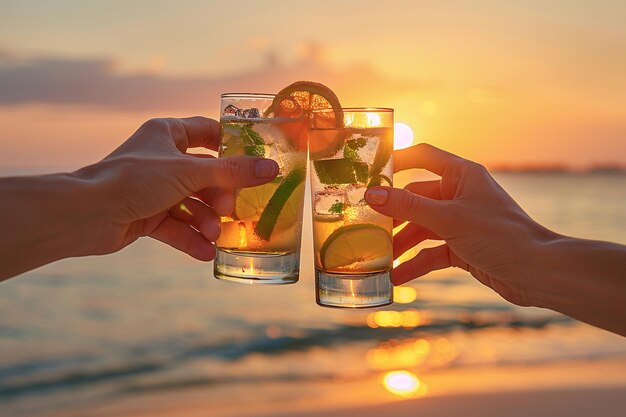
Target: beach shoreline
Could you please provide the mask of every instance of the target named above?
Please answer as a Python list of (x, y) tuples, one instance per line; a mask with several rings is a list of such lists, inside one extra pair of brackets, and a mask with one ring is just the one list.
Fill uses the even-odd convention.
[[(606, 416), (618, 416), (626, 407), (626, 357), (597, 360), (553, 363), (524, 366), (487, 366), (444, 369), (420, 375), (420, 381), (429, 388), (423, 397), (407, 399), (392, 395), (384, 389), (378, 378), (351, 381), (299, 382), (297, 386), (287, 383), (273, 383), (260, 386), (247, 385), (184, 389), (132, 396), (87, 409), (75, 409), (48, 415), (55, 417), (83, 416), (88, 417), (161, 417), (174, 415), (181, 417), (219, 416), (224, 417), (245, 417), (258, 416), (269, 417), (358, 416), (362, 417), (388, 415), (396, 417), (413, 416), (417, 413), (442, 417), (460, 415), (505, 416), (587, 416), (592, 414)], [(226, 397), (236, 399), (229, 403), (222, 401)]]

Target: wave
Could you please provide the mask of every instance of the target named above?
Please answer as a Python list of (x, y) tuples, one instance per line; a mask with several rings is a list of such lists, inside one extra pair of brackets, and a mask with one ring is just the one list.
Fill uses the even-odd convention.
[[(489, 328), (531, 328), (540, 329), (550, 325), (566, 325), (574, 321), (564, 316), (552, 315), (545, 317), (524, 319), (512, 316), (505, 321), (501, 319), (475, 321), (454, 319), (440, 320), (411, 329), (399, 328), (381, 328), (373, 329), (364, 325), (342, 325), (326, 329), (299, 329), (298, 335), (289, 335), (272, 338), (265, 335), (265, 327), (253, 328), (251, 333), (257, 336), (244, 341), (198, 342), (171, 340), (158, 342), (150, 341), (125, 348), (125, 353), (115, 352), (115, 361), (89, 354), (84, 354), (68, 357), (39, 359), (0, 367), (0, 399), (10, 399), (33, 394), (47, 394), (69, 388), (94, 386), (105, 383), (129, 381), (136, 377), (172, 371), (198, 360), (212, 359), (224, 362), (238, 361), (252, 354), (281, 355), (316, 347), (328, 348), (367, 341), (383, 342), (392, 339), (398, 340), (446, 333), (458, 330), (469, 332)], [(211, 378), (204, 377), (162, 384), (168, 388), (178, 384), (185, 386), (201, 384), (208, 385), (214, 382)], [(267, 375), (262, 378), (291, 378), (296, 376), (275, 376)], [(152, 385), (152, 389), (159, 389), (159, 385)], [(224, 379), (220, 377), (220, 383), (225, 383)]]

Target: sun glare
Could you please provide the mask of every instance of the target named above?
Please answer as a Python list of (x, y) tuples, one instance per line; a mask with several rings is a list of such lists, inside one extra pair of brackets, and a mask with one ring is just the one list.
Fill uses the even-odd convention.
[(394, 123), (394, 148), (395, 150), (407, 148), (413, 144), (414, 134), (410, 126), (404, 123)]
[(394, 301), (398, 303), (405, 304), (411, 303), (416, 300), (417, 294), (415, 288), (406, 286), (398, 286), (393, 288), (394, 294)]
[(380, 125), (381, 123), (381, 117), (377, 114), (372, 112), (368, 112), (366, 113), (367, 121), (367, 125), (370, 127), (375, 127)]
[(413, 373), (405, 370), (395, 371), (387, 372), (383, 378), (383, 384), (386, 390), (393, 394), (404, 397), (412, 397), (419, 393), (421, 383), (417, 376)]

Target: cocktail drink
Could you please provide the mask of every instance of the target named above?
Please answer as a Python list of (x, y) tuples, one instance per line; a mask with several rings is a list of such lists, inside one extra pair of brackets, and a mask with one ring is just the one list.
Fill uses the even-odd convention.
[(221, 130), (222, 135), (219, 157), (226, 157), (240, 155), (259, 156), (272, 159), (279, 164), (279, 174), (272, 182), (255, 187), (235, 190), (235, 205), (231, 216), (222, 218), (221, 234), (216, 244), (218, 250), (214, 263), (214, 276), (220, 279), (246, 283), (286, 284), (298, 281), (300, 247), (306, 171), (306, 146), (303, 150), (298, 141), (297, 134), (307, 122), (300, 117), (279, 117), (267, 111), (276, 96), (269, 94), (222, 94), (221, 99)]
[[(393, 110), (377, 108), (342, 109), (341, 114), (334, 110), (319, 110), (312, 113), (309, 139), (311, 188), (313, 209), (313, 230), (316, 277), (316, 302), (324, 306), (360, 308), (386, 305), (392, 302), (392, 286), (390, 282), (390, 271), (392, 267), (392, 220), (372, 210), (363, 199), (367, 187), (378, 185), (392, 186)], [(343, 123), (332, 122), (339, 116), (343, 116)]]

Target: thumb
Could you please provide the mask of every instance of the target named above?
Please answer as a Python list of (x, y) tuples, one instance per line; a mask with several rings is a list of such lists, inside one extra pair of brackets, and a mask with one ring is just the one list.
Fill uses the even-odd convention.
[(279, 171), (278, 165), (275, 161), (264, 158), (248, 156), (235, 156), (214, 159), (195, 158), (183, 174), (192, 183), (189, 188), (196, 192), (209, 187), (234, 188), (240, 188), (256, 186), (269, 182), (276, 177)]
[(423, 226), (439, 234), (445, 215), (445, 202), (421, 196), (404, 189), (398, 189), (390, 187), (372, 187), (367, 190), (365, 194), (365, 200), (369, 203), (370, 207), (380, 213), (392, 218), (412, 222)]

